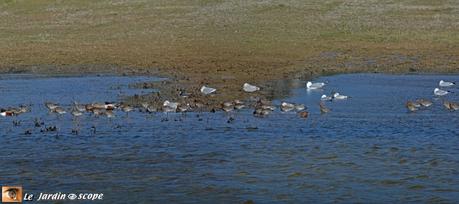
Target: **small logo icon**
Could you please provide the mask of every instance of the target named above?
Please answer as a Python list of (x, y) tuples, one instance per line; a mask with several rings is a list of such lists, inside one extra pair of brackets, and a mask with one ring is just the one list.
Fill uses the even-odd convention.
[(2, 201), (3, 203), (22, 202), (22, 187), (18, 186), (3, 186), (2, 189)]
[(69, 199), (71, 200), (75, 200), (77, 197), (77, 195), (72, 193), (71, 192), (68, 196)]

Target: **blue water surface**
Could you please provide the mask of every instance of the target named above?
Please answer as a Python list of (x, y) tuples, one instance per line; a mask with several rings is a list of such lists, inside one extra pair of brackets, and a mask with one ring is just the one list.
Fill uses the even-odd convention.
[[(459, 112), (449, 112), (441, 105), (443, 100), (459, 101), (459, 88), (449, 88), (453, 93), (443, 98), (434, 98), (433, 90), (441, 79), (459, 82), (458, 75), (408, 75), (350, 74), (317, 78), (315, 81), (329, 82), (324, 90), (308, 91), (303, 86), (289, 90), (291, 97), (275, 100), (275, 105), (283, 101), (307, 104), (310, 118), (303, 119), (294, 113), (283, 113), (277, 110), (265, 118), (252, 117), (252, 110), (244, 110), (232, 113), (194, 113), (154, 114), (117, 112), (117, 117), (112, 119), (87, 115), (75, 121), (70, 115), (57, 116), (46, 112), (43, 101), (58, 101), (67, 106), (75, 100), (80, 102), (115, 101), (127, 95), (140, 94), (155, 91), (129, 89), (128, 84), (159, 79), (146, 77), (91, 76), (87, 77), (0, 77), (0, 107), (32, 104), (32, 112), (15, 117), (0, 118), (0, 185), (22, 185), (26, 192), (36, 193), (43, 192), (97, 192), (104, 193), (104, 203), (236, 203), (252, 200), (256, 203), (416, 203), (420, 202), (459, 203)], [(325, 103), (332, 111), (321, 116), (318, 105), (320, 96), (332, 91), (351, 96), (348, 100)], [(404, 106), (406, 101), (424, 98), (434, 101), (433, 107), (409, 114)], [(57, 132), (42, 132), (34, 126), (34, 118), (39, 118), (48, 126), (58, 126)], [(71, 134), (74, 128), (81, 128), (79, 135)], [(304, 82), (284, 81), (287, 86)], [(12, 121), (20, 121), (20, 126), (14, 126)], [(24, 134), (26, 130), (32, 130), (31, 135)], [(229, 124), (228, 117), (236, 118)]]

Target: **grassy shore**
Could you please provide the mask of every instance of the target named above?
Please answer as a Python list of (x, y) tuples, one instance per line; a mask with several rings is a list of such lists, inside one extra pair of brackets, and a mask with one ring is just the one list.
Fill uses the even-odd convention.
[(159, 74), (173, 78), (180, 84), (196, 86), (207, 83), (222, 90), (222, 96), (233, 96), (240, 90), (240, 86), (244, 81), (260, 84), (273, 80), (334, 73), (367, 72), (459, 72), (459, 2), (454, 0), (310, 0), (272, 1), (174, 0), (99, 0), (0, 0), (0, 72), (75, 73), (84, 72), (107, 72), (149, 74)]

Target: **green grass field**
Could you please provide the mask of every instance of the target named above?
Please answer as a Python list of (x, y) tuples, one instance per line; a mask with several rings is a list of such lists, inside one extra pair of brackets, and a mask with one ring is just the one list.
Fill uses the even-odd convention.
[(299, 71), (314, 72), (346, 72), (363, 71), (404, 72), (410, 70), (443, 72), (457, 70), (459, 55), (459, 0), (301, 0), (280, 1), (270, 0), (249, 1), (197, 0), (129, 0), (2, 0), (0, 4), (0, 66), (4, 69), (20, 66), (27, 70), (29, 65), (112, 65), (132, 70), (157, 70), (167, 75), (203, 80), (221, 79), (221, 75), (245, 79), (270, 80), (288, 76)]

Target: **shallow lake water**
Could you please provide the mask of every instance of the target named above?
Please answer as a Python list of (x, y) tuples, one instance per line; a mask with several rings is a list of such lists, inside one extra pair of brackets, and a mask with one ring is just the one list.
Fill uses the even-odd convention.
[[(74, 100), (86, 103), (97, 101), (116, 101), (127, 95), (147, 93), (155, 90), (130, 89), (128, 84), (161, 79), (142, 77), (93, 76), (87, 77), (48, 77), (5, 75), (0, 77), (0, 107), (16, 106), (22, 104), (32, 104), (32, 112), (14, 117), (0, 118), (0, 184), (22, 185), (26, 192), (36, 193), (43, 192), (97, 192), (104, 193), (104, 202), (157, 203), (234, 203), (252, 200), (256, 203), (321, 203), (325, 202), (402, 203), (410, 202), (459, 203), (459, 112), (448, 112), (441, 104), (443, 99), (433, 98), (433, 90), (441, 79), (459, 82), (459, 76), (417, 75), (350, 74), (317, 78), (316, 81), (328, 81), (325, 90), (308, 91), (304, 88), (292, 88), (289, 98), (273, 101), (277, 104), (284, 101), (306, 104), (310, 113), (309, 119), (301, 119), (294, 113), (283, 113), (277, 110), (265, 118), (252, 117), (252, 110), (244, 110), (231, 113), (163, 113), (149, 114), (137, 112), (126, 114), (118, 111), (115, 119), (86, 115), (75, 121), (69, 114), (61, 116), (47, 113), (43, 101), (58, 101), (67, 106)], [(353, 97), (347, 100), (325, 103), (333, 112), (324, 115), (320, 114), (318, 104), (320, 96), (335, 91)], [(417, 98), (427, 98), (434, 102), (433, 107), (413, 113), (407, 113), (404, 103)], [(58, 132), (42, 132), (34, 126), (34, 118), (40, 118), (45, 124), (58, 126)], [(459, 102), (459, 89), (454, 87), (445, 99)], [(82, 130), (77, 136), (70, 131), (77, 125)], [(285, 81), (282, 86), (301, 83)], [(231, 123), (227, 122), (230, 115), (236, 119)], [(23, 133), (29, 129), (33, 132), (30, 136)], [(18, 126), (13, 126), (13, 121), (21, 121)]]

